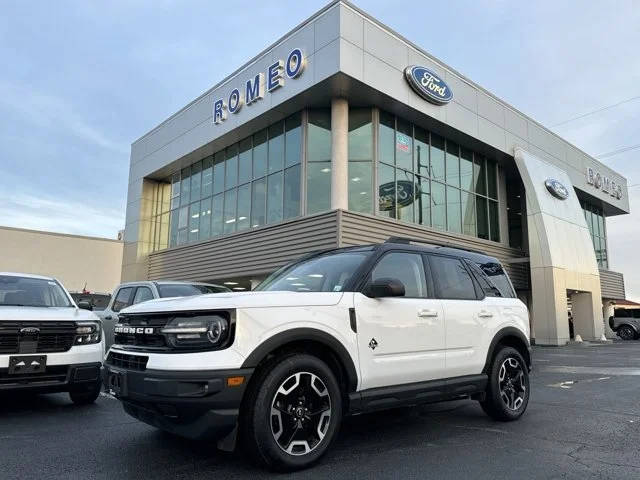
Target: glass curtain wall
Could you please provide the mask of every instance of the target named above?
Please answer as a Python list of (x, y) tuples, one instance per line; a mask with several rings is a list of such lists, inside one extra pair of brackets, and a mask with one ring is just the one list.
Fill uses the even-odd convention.
[(331, 202), (331, 109), (314, 109), (308, 111), (307, 142), (307, 177), (306, 181), (307, 203), (307, 215), (329, 210)]
[(373, 145), (373, 137), (372, 108), (351, 108), (349, 112), (348, 157), (348, 175), (349, 179), (348, 196), (348, 209), (353, 211), (374, 214), (373, 192), (373, 160), (374, 156)]
[(581, 205), (584, 213), (586, 222), (590, 232), (594, 246), (597, 261), (599, 268), (608, 269), (608, 257), (606, 229), (606, 222), (603, 209), (586, 201), (581, 201)]
[(378, 215), (448, 231), (482, 238), (498, 242), (500, 238), (497, 191), (497, 166), (495, 162), (454, 142), (388, 113), (380, 110), (378, 137), (378, 163), (377, 167), (378, 199)]
[[(168, 222), (168, 246), (177, 246), (272, 223), (301, 215), (300, 200), (302, 142), (301, 112), (291, 116), (175, 173), (171, 179), (170, 210)], [(166, 248), (166, 243), (156, 242), (154, 249)]]

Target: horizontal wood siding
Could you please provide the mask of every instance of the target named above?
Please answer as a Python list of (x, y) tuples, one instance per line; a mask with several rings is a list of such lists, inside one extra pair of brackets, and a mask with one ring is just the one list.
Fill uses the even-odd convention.
[(461, 235), (452, 234), (405, 223), (390, 219), (347, 211), (342, 211), (340, 215), (339, 229), (341, 236), (341, 246), (348, 246), (382, 242), (391, 236), (400, 236), (416, 238), (424, 241), (449, 242), (460, 246), (483, 251), (501, 261), (509, 274), (516, 289), (525, 290), (529, 288), (529, 263), (510, 263), (510, 260), (524, 257), (523, 252), (517, 249), (509, 248), (497, 243)]
[(201, 281), (266, 274), (303, 255), (316, 250), (337, 247), (337, 212), (332, 212), (296, 219), (275, 225), (263, 227), (205, 241), (195, 244), (176, 247), (152, 253), (149, 257), (149, 267), (148, 276), (150, 280), (168, 279)]
[(624, 278), (622, 273), (605, 270), (600, 270), (601, 293), (603, 298), (620, 300), (625, 299), (625, 293)]

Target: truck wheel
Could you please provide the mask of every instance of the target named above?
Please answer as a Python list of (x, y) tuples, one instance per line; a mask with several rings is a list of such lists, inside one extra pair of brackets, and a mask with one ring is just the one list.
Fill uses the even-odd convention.
[(485, 413), (495, 420), (504, 421), (512, 421), (517, 419), (523, 414), (527, 407), (530, 394), (528, 369), (522, 355), (512, 347), (502, 347), (495, 355), (490, 368), (488, 382), (485, 399), (480, 404)]
[(304, 354), (294, 354), (272, 363), (268, 369), (264, 369), (248, 399), (242, 420), (244, 440), (249, 452), (261, 463), (272, 469), (280, 471), (293, 471), (308, 467), (319, 460), (329, 447), (337, 435), (342, 418), (342, 401), (340, 388), (334, 374), (326, 364), (316, 357)]
[(99, 395), (101, 390), (101, 383), (97, 383), (96, 385), (91, 387), (87, 390), (82, 390), (70, 391), (69, 394), (70, 398), (74, 404), (79, 405), (85, 405), (90, 404), (95, 402)]
[(622, 325), (618, 328), (617, 333), (620, 338), (624, 340), (632, 340), (636, 338), (635, 332), (631, 326), (627, 325)]

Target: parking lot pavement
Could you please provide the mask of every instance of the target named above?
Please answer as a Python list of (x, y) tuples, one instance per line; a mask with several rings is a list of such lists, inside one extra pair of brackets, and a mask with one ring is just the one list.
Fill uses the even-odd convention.
[[(383, 478), (484, 479), (507, 478), (531, 479), (640, 478), (640, 342), (617, 342), (613, 344), (534, 349), (534, 368), (531, 401), (526, 415), (518, 422), (502, 423), (491, 421), (473, 401), (451, 402), (354, 417), (346, 421), (336, 443), (324, 460), (314, 468), (296, 474), (296, 478)], [(213, 445), (192, 442), (160, 432), (127, 416), (116, 400), (103, 396), (91, 407), (75, 407), (61, 394), (0, 399), (0, 478), (5, 479), (110, 479), (263, 478), (274, 476), (251, 465), (240, 455), (219, 453)]]

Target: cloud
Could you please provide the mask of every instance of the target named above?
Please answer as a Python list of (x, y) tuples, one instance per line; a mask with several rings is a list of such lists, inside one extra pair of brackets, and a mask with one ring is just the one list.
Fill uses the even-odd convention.
[(73, 106), (61, 98), (32, 89), (0, 81), (0, 106), (11, 110), (20, 115), (35, 126), (44, 129), (48, 129), (65, 134), (69, 134), (87, 143), (122, 154), (129, 154), (130, 148), (126, 143), (115, 141), (107, 137), (103, 132), (86, 122), (79, 113), (74, 110)]
[(89, 205), (85, 202), (77, 202), (27, 194), (19, 194), (11, 195), (3, 191), (0, 195), (0, 204), (4, 206), (0, 211), (0, 224), (5, 226), (72, 234), (85, 235), (95, 235), (110, 238), (116, 238), (117, 232), (124, 227), (124, 212), (120, 210), (94, 207)]

